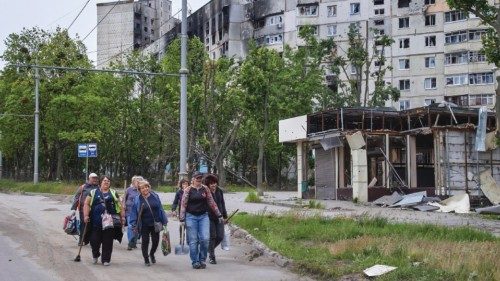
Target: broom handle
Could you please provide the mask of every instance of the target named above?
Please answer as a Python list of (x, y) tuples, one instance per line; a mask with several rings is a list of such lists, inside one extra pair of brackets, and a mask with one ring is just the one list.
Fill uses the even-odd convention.
[(233, 212), (226, 220), (228, 223), (229, 221), (239, 210), (240, 209), (238, 209), (237, 209), (234, 211)]

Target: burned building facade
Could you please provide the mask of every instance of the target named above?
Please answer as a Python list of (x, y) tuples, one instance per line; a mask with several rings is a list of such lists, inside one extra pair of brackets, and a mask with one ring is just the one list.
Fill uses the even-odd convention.
[[(393, 191), (407, 193), (426, 190), (428, 195), (437, 195), (450, 196), (466, 192), (472, 195), (482, 195), (480, 187), (482, 177), (489, 177), (500, 183), (500, 149), (496, 148), (494, 135), (495, 127), (495, 118), (493, 113), (482, 110), (453, 107), (448, 104), (434, 105), (402, 111), (376, 108), (344, 108), (320, 112), (280, 121), (280, 142), (297, 144), (297, 184), (300, 197), (312, 196), (321, 199), (357, 199), (362, 202), (371, 201)], [(308, 194), (306, 181), (314, 177), (314, 192)], [(314, 154), (315, 164), (313, 169), (307, 168), (307, 158)], [(478, 136), (478, 123), (481, 129)]]

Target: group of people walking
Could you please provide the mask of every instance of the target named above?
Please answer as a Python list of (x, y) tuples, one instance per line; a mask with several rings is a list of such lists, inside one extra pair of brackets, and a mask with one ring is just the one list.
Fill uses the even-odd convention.
[[(79, 237), (79, 246), (91, 243), (93, 263), (97, 264), (100, 256), (102, 264), (106, 266), (110, 265), (113, 248), (113, 240), (121, 241), (123, 235), (121, 227), (126, 226), (127, 237), (128, 241), (127, 250), (137, 249), (138, 239), (142, 239), (141, 245), (142, 255), (146, 266), (156, 263), (155, 254), (159, 244), (161, 229), (166, 230), (168, 220), (163, 208), (159, 195), (152, 191), (150, 183), (141, 176), (132, 177), (131, 184), (126, 190), (124, 195), (121, 199), (116, 191), (110, 187), (111, 182), (109, 176), (103, 176), (99, 179), (96, 173), (91, 173), (86, 183), (79, 187), (74, 197), (71, 210), (78, 210), (80, 216)], [(186, 230), (191, 262), (193, 269), (206, 269), (207, 254), (209, 263), (216, 264), (215, 249), (221, 242), (224, 236), (224, 225), (227, 221), (227, 213), (223, 193), (218, 186), (218, 179), (216, 175), (210, 174), (204, 175), (199, 172), (194, 172), (191, 183), (185, 179), (179, 180), (179, 187), (172, 205), (172, 215), (178, 216), (181, 224), (181, 230)]]

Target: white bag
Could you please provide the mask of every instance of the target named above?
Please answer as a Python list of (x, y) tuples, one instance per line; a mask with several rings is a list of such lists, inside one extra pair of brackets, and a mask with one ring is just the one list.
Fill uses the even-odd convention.
[(221, 249), (227, 251), (229, 251), (230, 247), (230, 232), (229, 228), (225, 227), (224, 232), (224, 237), (221, 243)]
[(112, 215), (110, 214), (105, 211), (101, 216), (102, 220), (102, 229), (105, 230), (114, 227)]

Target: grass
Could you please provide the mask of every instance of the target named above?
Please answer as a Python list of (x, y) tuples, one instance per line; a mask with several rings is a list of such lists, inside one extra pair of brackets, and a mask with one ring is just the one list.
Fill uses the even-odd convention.
[(0, 180), (0, 191), (5, 192), (32, 192), (41, 193), (64, 194), (74, 194), (81, 183), (54, 182), (42, 182), (36, 185), (31, 182), (18, 182), (10, 180)]
[(258, 196), (256, 192), (249, 192), (246, 198), (245, 197), (245, 202), (252, 203), (261, 203), (262, 201), (262, 199)]
[[(255, 192), (256, 189), (252, 187), (248, 186), (230, 185), (228, 185), (222, 189), (225, 192)], [(179, 189), (178, 188), (177, 186), (166, 185), (168, 186), (162, 186), (154, 187), (153, 189), (158, 192), (163, 192), (167, 193), (171, 192), (175, 192)]]
[(481, 218), (491, 220), (500, 220), (500, 214), (480, 214)]
[(314, 200), (309, 200), (307, 207), (310, 209), (325, 209), (325, 206), (321, 203)]
[(164, 210), (170, 211), (172, 207), (172, 205), (170, 204), (163, 204), (162, 206)]
[(233, 218), (233, 222), (246, 229), (253, 235), (272, 249), (294, 260), (295, 270), (323, 280), (333, 280), (345, 275), (358, 274), (363, 270), (376, 264), (383, 264), (399, 267), (392, 272), (382, 276), (376, 280), (500, 280), (500, 262), (497, 257), (500, 250), (500, 239), (490, 234), (464, 227), (460, 228), (452, 228), (423, 224), (390, 223), (384, 218), (371, 218), (364, 216), (358, 219), (342, 218), (328, 219), (320, 217), (306, 218), (294, 213), (282, 217), (263, 213), (259, 215), (239, 214)]

